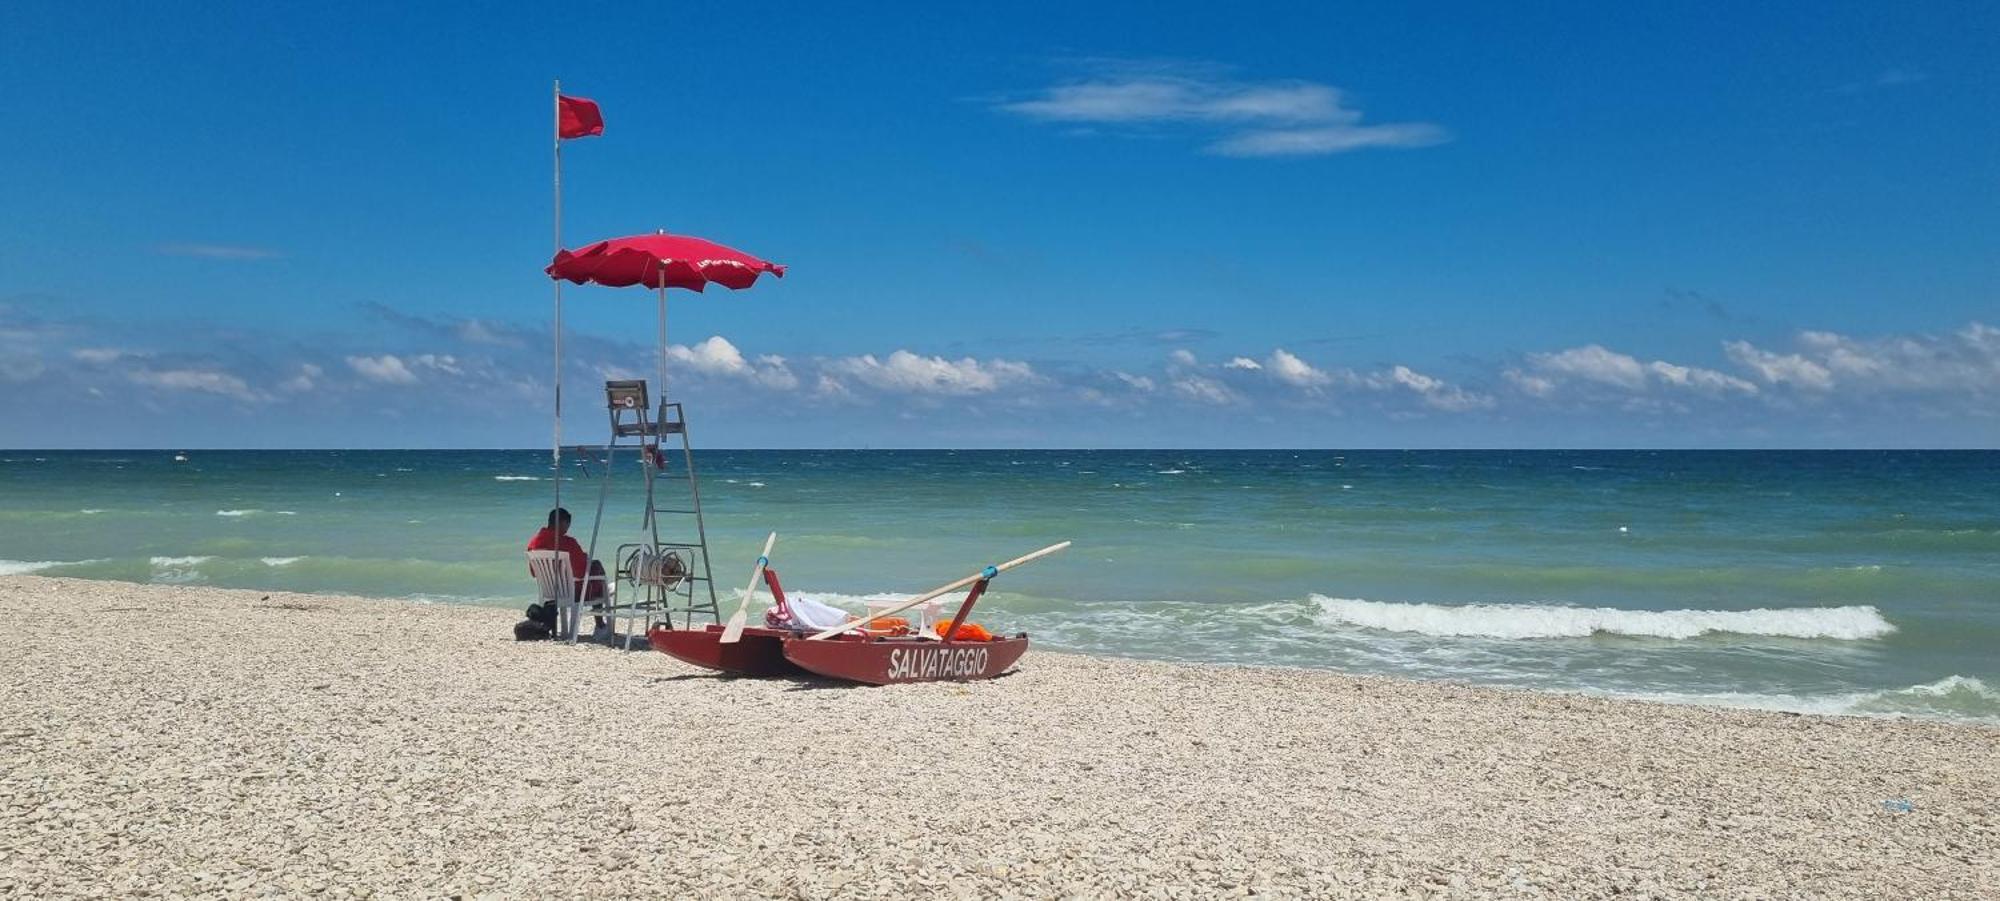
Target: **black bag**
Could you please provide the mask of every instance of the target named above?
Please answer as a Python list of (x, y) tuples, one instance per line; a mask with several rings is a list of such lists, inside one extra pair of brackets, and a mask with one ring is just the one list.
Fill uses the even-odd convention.
[(514, 634), (517, 641), (547, 640), (552, 637), (557, 625), (557, 611), (554, 604), (535, 603), (528, 606), (525, 611), (527, 618), (515, 625)]

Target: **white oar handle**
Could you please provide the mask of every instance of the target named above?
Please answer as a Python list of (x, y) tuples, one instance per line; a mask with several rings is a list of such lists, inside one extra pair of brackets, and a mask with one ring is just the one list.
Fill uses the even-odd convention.
[(1000, 564), (986, 567), (976, 573), (916, 597), (897, 606), (873, 613), (866, 617), (809, 636), (809, 640), (822, 640), (863, 627), (879, 619), (904, 611), (940, 596), (968, 586), (982, 579), (991, 579), (999, 573), (1070, 547), (1071, 541), (1065, 541)]

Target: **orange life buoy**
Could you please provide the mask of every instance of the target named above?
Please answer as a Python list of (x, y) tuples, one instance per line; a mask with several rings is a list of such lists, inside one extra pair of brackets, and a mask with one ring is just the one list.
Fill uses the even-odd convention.
[(948, 640), (971, 641), (985, 642), (994, 640), (994, 636), (987, 630), (975, 623), (967, 622), (961, 623), (951, 636), (944, 636), (945, 630), (951, 626), (948, 620), (937, 624), (934, 628), (939, 636)]

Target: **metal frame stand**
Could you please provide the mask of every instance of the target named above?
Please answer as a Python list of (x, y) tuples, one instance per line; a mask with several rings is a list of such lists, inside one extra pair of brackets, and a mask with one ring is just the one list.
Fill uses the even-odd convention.
[[(625, 645), (629, 650), (634, 639), (650, 631), (656, 623), (675, 629), (675, 614), (682, 614), (681, 628), (692, 628), (698, 613), (720, 623), (696, 468), (682, 403), (662, 401), (650, 419), (644, 381), (608, 381), (606, 385), (612, 441), (602, 447), (605, 464), (589, 547), (590, 559), (597, 559), (597, 548), (603, 533), (603, 515), (621, 446), (637, 449), (644, 478), (645, 501), (641, 525), (645, 540), (618, 545), (610, 587), (601, 614), (611, 621), (615, 633), (621, 620), (640, 629), (627, 628)], [(681, 468), (674, 472), (662, 447), (663, 436), (681, 436)], [(676, 502), (662, 482), (683, 482), (687, 486), (685, 506), (668, 505)], [(661, 559), (670, 554), (679, 556), (682, 567), (678, 576), (669, 575)], [(671, 524), (676, 517), (685, 517), (678, 528)], [(637, 439), (631, 446), (620, 441), (627, 438)]]

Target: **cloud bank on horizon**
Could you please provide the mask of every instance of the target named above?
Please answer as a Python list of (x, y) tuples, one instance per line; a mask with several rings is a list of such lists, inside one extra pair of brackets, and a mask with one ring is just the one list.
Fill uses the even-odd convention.
[[(718, 335), (669, 346), (667, 364), (674, 395), (725, 414), (805, 422), (833, 415), (864, 427), (794, 442), (806, 446), (856, 446), (868, 423), (987, 416), (1037, 424), (1056, 444), (1171, 444), (1170, 432), (1133, 430), (1133, 424), (1199, 419), (1224, 425), (1247, 444), (1284, 444), (1283, 435), (1315, 435), (1301, 423), (1373, 424), (1389, 431), (1407, 423), (1591, 421), (1611, 418), (1660, 426), (1787, 421), (1804, 430), (1749, 432), (1774, 445), (1818, 427), (1901, 418), (1957, 424), (1974, 444), (2000, 431), (2000, 327), (1974, 321), (1945, 334), (1849, 335), (1807, 330), (1776, 346), (1724, 339), (1713, 367), (1588, 344), (1519, 353), (1484, 365), (1454, 364), (1450, 377), (1404, 362), (1365, 363), (1275, 346), (1212, 355), (1175, 345), (1143, 366), (1108, 366), (1083, 357), (948, 354), (907, 347), (858, 348), (835, 355), (795, 355)], [(156, 418), (211, 422), (218, 413), (263, 421), (282, 445), (291, 407), (304, 407), (323, 423), (379, 424), (455, 415), (485, 418), (531, 442), (552, 401), (548, 332), (489, 320), (427, 318), (376, 305), (372, 312), (393, 330), (370, 347), (363, 339), (310, 346), (283, 335), (243, 336), (209, 344), (189, 333), (163, 344), (160, 328), (106, 329), (100, 323), (32, 317), (17, 307), (0, 306), (0, 414), (21, 423), (46, 410), (135, 409)], [(594, 394), (603, 379), (652, 377), (658, 360), (647, 346), (576, 332), (568, 339), (564, 377), (575, 408), (594, 416)], [(1898, 433), (1854, 433), (1856, 444), (1897, 444)], [(977, 446), (976, 430), (960, 443)]]

